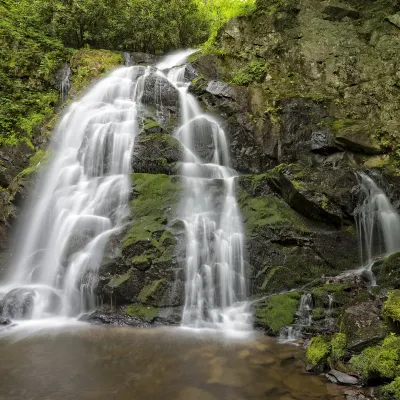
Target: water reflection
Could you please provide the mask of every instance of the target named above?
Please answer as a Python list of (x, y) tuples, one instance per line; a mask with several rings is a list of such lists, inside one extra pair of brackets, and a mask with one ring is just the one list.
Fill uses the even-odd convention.
[(341, 399), (343, 395), (340, 387), (326, 383), (324, 378), (305, 374), (302, 360), (303, 352), (294, 346), (279, 344), (267, 337), (259, 336), (246, 340), (227, 339), (214, 333), (204, 334), (179, 329), (149, 330), (137, 330), (130, 328), (91, 327), (80, 325), (70, 328), (68, 332), (58, 329), (42, 330), (33, 336), (23, 337), (18, 341), (3, 336), (0, 340), (0, 353), (2, 357), (0, 368), (0, 398), (9, 400), (26, 399), (38, 400), (97, 399), (139, 400), (143, 399), (214, 400), (267, 399), (272, 400)]

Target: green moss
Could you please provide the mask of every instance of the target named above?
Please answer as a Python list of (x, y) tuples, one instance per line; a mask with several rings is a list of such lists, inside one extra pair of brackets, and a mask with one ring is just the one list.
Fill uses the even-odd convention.
[(347, 341), (346, 336), (344, 333), (338, 333), (333, 336), (331, 343), (331, 358), (336, 361), (341, 359), (345, 356), (346, 352)]
[(391, 288), (396, 288), (394, 289), (400, 288), (400, 251), (391, 255), (384, 261), (379, 270), (377, 276), (377, 281), (379, 285), (384, 287)]
[(153, 128), (162, 128), (161, 124), (160, 124), (156, 121), (149, 119), (148, 119), (144, 121), (144, 126), (143, 124), (144, 130), (149, 130)]
[(30, 175), (39, 171), (39, 169), (46, 165), (50, 156), (50, 152), (41, 150), (38, 150), (30, 159), (28, 167), (19, 173), (18, 177), (24, 177)]
[[(244, 190), (239, 191), (238, 201), (240, 205), (246, 229), (249, 236), (256, 236), (259, 230), (268, 227), (274, 228), (293, 227), (302, 233), (308, 232), (308, 229), (302, 221), (301, 217), (285, 203), (277, 197), (271, 195), (262, 197), (252, 197)], [(263, 179), (258, 177), (253, 181), (253, 185), (257, 185), (257, 179)]]
[(236, 74), (232, 80), (232, 83), (240, 85), (248, 85), (254, 82), (260, 82), (266, 73), (266, 68), (265, 61), (260, 61), (254, 60), (248, 64), (245, 68), (241, 70)]
[(256, 306), (255, 315), (258, 323), (268, 326), (274, 333), (278, 333), (282, 327), (292, 324), (294, 321), (295, 314), (298, 309), (300, 300), (300, 294), (296, 292), (290, 292), (290, 293), (274, 295), (269, 297), (265, 302), (259, 303)]
[(154, 307), (141, 305), (142, 304), (134, 304), (126, 307), (125, 312), (128, 316), (143, 318), (149, 320), (153, 320), (159, 313), (159, 309)]
[(123, 64), (124, 60), (122, 54), (106, 50), (89, 49), (85, 48), (75, 52), (70, 61), (71, 73), (71, 84), (75, 93), (78, 94), (88, 87), (94, 80), (106, 74), (117, 67)]
[(310, 365), (315, 366), (319, 365), (327, 360), (330, 353), (330, 341), (328, 337), (318, 336), (312, 338), (309, 346), (307, 349), (306, 355), (307, 361)]
[(155, 281), (143, 287), (138, 296), (138, 300), (139, 299), (141, 303), (146, 303), (150, 297), (152, 297), (157, 291), (165, 282), (164, 278), (159, 280)]
[(382, 397), (385, 400), (400, 400), (400, 377), (396, 377), (394, 381), (387, 385), (383, 386), (379, 392), (379, 393)]
[(394, 322), (400, 322), (400, 290), (395, 290), (391, 292), (390, 291), (388, 298), (385, 303), (383, 309), (383, 315), (385, 316)]
[(125, 273), (125, 274), (118, 276), (112, 278), (108, 285), (113, 288), (117, 288), (118, 287), (128, 280), (130, 277), (131, 276), (129, 272)]
[(323, 309), (325, 308), (318, 307), (320, 308), (315, 308), (312, 313), (312, 316), (313, 320), (319, 320), (323, 319), (325, 310)]
[(350, 362), (356, 371), (360, 373), (363, 381), (367, 382), (371, 380), (379, 378), (384, 379), (393, 379), (400, 374), (400, 337), (392, 334), (386, 338), (381, 345), (367, 348), (360, 354), (351, 358)]
[(179, 202), (182, 186), (175, 177), (159, 174), (152, 174), (134, 173), (132, 177), (134, 188), (134, 198), (130, 203), (132, 223), (124, 239), (123, 249), (139, 241), (151, 242), (157, 249), (161, 244), (159, 240), (166, 228), (167, 219), (175, 217), (175, 208)]

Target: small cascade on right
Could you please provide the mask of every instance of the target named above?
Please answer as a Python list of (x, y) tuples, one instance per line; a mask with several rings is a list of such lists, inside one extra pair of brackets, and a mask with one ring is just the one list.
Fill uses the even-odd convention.
[(400, 250), (400, 217), (397, 211), (383, 191), (377, 185), (372, 178), (363, 173), (359, 173), (361, 190), (363, 194), (363, 200), (356, 213), (356, 222), (360, 245), (361, 263), (362, 267), (360, 271), (366, 275), (372, 286), (376, 286), (376, 279), (372, 271), (375, 262), (383, 257), (394, 253)]

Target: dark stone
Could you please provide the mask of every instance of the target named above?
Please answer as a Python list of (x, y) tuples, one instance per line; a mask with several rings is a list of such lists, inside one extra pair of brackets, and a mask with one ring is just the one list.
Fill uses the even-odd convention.
[(167, 79), (163, 77), (153, 73), (148, 76), (145, 80), (142, 101), (145, 104), (153, 105), (156, 104), (162, 107), (166, 107), (176, 111), (179, 104), (179, 92)]
[(7, 318), (1, 317), (0, 318), (0, 325), (9, 325), (11, 324), (11, 320)]
[(324, 131), (318, 131), (312, 132), (311, 139), (311, 151), (322, 154), (327, 155), (338, 151), (341, 149), (335, 145), (335, 135), (330, 131), (326, 130)]
[(149, 135), (140, 135), (135, 144), (132, 160), (132, 170), (135, 172), (174, 175), (178, 174), (180, 169), (178, 163), (184, 159), (184, 151), (183, 147), (179, 141), (173, 137), (167, 134), (153, 134)]
[(141, 65), (147, 66), (148, 65), (153, 65), (160, 61), (162, 57), (151, 54), (139, 52), (131, 52), (129, 53), (125, 53), (125, 56), (126, 62), (128, 66)]

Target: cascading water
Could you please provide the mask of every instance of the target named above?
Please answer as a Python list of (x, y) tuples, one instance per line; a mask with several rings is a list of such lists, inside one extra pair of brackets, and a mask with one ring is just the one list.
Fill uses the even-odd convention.
[(360, 173), (360, 183), (364, 198), (363, 202), (359, 208), (356, 217), (361, 253), (361, 258), (363, 269), (369, 274), (372, 285), (376, 284), (374, 275), (371, 270), (377, 258), (382, 256), (386, 256), (400, 250), (400, 216), (392, 205), (387, 197), (371, 178), (364, 173)]
[(71, 105), (55, 134), (51, 151), (53, 155), (36, 191), (37, 197), (32, 204), (19, 245), (19, 252), (11, 268), (12, 273), (6, 285), (0, 288), (2, 314), (7, 317), (40, 319), (58, 316), (75, 317), (95, 307), (95, 296), (93, 292), (97, 278), (97, 270), (102, 261), (104, 250), (110, 236), (122, 228), (128, 212), (131, 156), (140, 121), (146, 118), (148, 104), (162, 124), (168, 120), (171, 110), (176, 113), (176, 103), (169, 95), (179, 92), (182, 123), (175, 133), (185, 148), (185, 157), (182, 167), (185, 189), (180, 218), (185, 222), (187, 237), (186, 291), (182, 325), (193, 327), (213, 327), (240, 330), (251, 330), (251, 314), (246, 300), (246, 289), (244, 251), (244, 236), (240, 212), (235, 197), (236, 172), (231, 168), (226, 135), (217, 120), (201, 112), (197, 101), (189, 94), (185, 66), (175, 67), (184, 63), (193, 50), (187, 50), (164, 58), (157, 67), (122, 67), (96, 85), (79, 101)]
[(12, 274), (9, 278), (7, 287), (3, 287), (3, 315), (15, 318), (26, 318), (39, 319), (54, 316), (75, 316), (95, 306), (93, 288), (97, 276), (96, 271), (102, 260), (104, 248), (111, 234), (118, 231), (122, 226), (128, 211), (127, 206), (130, 190), (131, 155), (137, 130), (137, 114), (143, 87), (144, 67), (120, 68), (99, 83), (77, 102), (73, 103), (62, 120), (55, 134), (51, 150), (53, 156), (37, 191), (37, 197), (29, 209), (29, 214), (19, 246), (19, 253), (11, 268)]
[[(244, 236), (240, 212), (235, 195), (235, 178), (237, 174), (230, 166), (230, 160), (227, 142), (224, 132), (217, 120), (206, 114), (202, 113), (196, 100), (188, 91), (188, 85), (185, 80), (185, 66), (169, 70), (167, 77), (178, 89), (180, 93), (182, 123), (175, 135), (185, 147), (185, 158), (181, 169), (185, 184), (185, 192), (182, 204), (180, 217), (184, 221), (186, 229), (186, 269), (185, 302), (182, 319), (182, 326), (198, 328), (210, 327), (231, 330), (251, 330), (251, 315), (246, 300), (246, 291), (244, 243)], [(162, 69), (170, 67), (167, 62), (159, 64), (158, 68)]]

